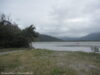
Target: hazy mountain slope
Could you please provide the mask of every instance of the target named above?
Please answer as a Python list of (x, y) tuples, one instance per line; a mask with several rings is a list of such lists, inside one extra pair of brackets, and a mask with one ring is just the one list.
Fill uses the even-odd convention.
[(96, 32), (98, 33), (92, 33), (86, 36), (79, 38), (75, 38), (63, 37), (59, 39), (60, 38), (53, 37), (48, 35), (40, 34), (38, 38), (38, 41), (45, 41), (43, 42), (47, 41), (51, 42), (49, 41), (65, 41), (63, 40), (68, 41), (100, 41), (100, 32)]
[(66, 37), (62, 37), (61, 39), (69, 41), (78, 40), (80, 38), (74, 38)]
[(100, 32), (96, 32), (98, 33), (92, 33), (86, 36), (79, 38), (71, 38), (65, 37), (61, 38), (64, 40), (71, 41), (82, 41), (80, 40), (85, 41), (100, 41)]
[(40, 34), (38, 38), (38, 41), (64, 41), (60, 39), (59, 39), (55, 37), (53, 37), (48, 35)]
[(97, 40), (96, 41), (100, 40), (100, 32), (96, 33), (93, 33), (79, 39), (84, 40), (95, 40), (93, 41)]

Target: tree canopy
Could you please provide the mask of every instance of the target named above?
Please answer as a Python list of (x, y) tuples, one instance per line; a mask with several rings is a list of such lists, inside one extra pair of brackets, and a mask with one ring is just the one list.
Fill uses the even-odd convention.
[(10, 18), (6, 18), (6, 16), (5, 15), (1, 15), (0, 20), (0, 48), (4, 48), (17, 47), (15, 48), (20, 47), (29, 47), (29, 43), (31, 43), (37, 36), (38, 38), (38, 33), (34, 30), (36, 29), (34, 25), (30, 25), (30, 26), (24, 29), (20, 29), (17, 24), (13, 23), (8, 19)]

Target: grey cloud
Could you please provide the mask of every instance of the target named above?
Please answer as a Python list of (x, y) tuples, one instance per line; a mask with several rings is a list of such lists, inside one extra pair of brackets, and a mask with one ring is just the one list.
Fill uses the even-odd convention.
[[(58, 21), (59, 31), (54, 31), (55, 35), (57, 32), (58, 36), (73, 36), (71, 37), (75, 36), (77, 37), (86, 35), (93, 32), (99, 32), (100, 30), (99, 31), (100, 25), (99, 26), (100, 22), (100, 15), (99, 17), (100, 13), (99, 15), (100, 11), (100, 1), (98, 0), (94, 1), (96, 0), (85, 0), (81, 2), (78, 2), (79, 0), (74, 5), (68, 8), (69, 7), (66, 7), (66, 4), (65, 7), (67, 8), (61, 8), (54, 9), (53, 15), (52, 13), (51, 16), (53, 16), (53, 20), (57, 20)], [(64, 21), (65, 19), (69, 20), (67, 19), (74, 19), (77, 18), (87, 18), (88, 20), (88, 21), (73, 23), (73, 22), (64, 24), (63, 20)], [(65, 26), (66, 28), (65, 32), (63, 32), (63, 29)], [(75, 34), (76, 32), (77, 34), (77, 35)], [(80, 4), (77, 4), (78, 3)], [(52, 33), (53, 35), (53, 32)]]
[(38, 32), (43, 33), (41, 34), (45, 34), (61, 37), (65, 36), (72, 37), (80, 37), (88, 34), (94, 32), (100, 32), (99, 27), (100, 29), (100, 15), (100, 0), (0, 0), (0, 8), (2, 12), (8, 15), (11, 14), (11, 18), (14, 18), (12, 19), (20, 25), (18, 26), (22, 28), (26, 27), (31, 24), (35, 24)]

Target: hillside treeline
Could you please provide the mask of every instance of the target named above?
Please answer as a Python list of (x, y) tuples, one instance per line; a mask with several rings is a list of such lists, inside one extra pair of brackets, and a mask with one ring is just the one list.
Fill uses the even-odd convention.
[(0, 18), (0, 48), (13, 48), (26, 47), (30, 47), (30, 43), (38, 36), (38, 34), (35, 30), (35, 29), (34, 25), (30, 25), (30, 26), (24, 29), (20, 29), (17, 24), (13, 23), (8, 19), (10, 18), (6, 19), (8, 18), (4, 15), (1, 15)]

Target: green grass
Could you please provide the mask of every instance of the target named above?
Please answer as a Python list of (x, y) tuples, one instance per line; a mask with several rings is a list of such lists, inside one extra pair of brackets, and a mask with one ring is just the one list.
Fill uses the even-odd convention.
[(30, 75), (100, 75), (100, 54), (91, 53), (77, 52), (58, 51), (47, 50), (43, 50), (36, 49), (32, 50), (19, 51), (15, 53), (11, 53), (3, 55), (0, 55), (0, 69), (1, 73), (4, 72), (12, 72), (17, 74), (18, 72), (22, 73), (27, 72), (33, 73)]
[(18, 50), (27, 50), (29, 48), (2, 48), (4, 49), (0, 49), (0, 52), (5, 52)]

